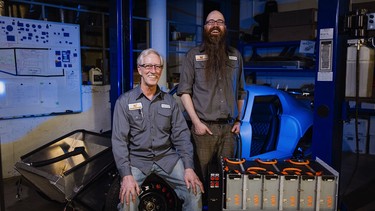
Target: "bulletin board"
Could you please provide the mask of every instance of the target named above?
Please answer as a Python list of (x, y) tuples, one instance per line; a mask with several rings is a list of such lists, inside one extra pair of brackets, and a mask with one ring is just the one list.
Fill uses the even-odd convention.
[(81, 64), (80, 41), (80, 30), (79, 25), (17, 18), (0, 16), (0, 119), (20, 118), (25, 117), (73, 113), (82, 111), (81, 84)]

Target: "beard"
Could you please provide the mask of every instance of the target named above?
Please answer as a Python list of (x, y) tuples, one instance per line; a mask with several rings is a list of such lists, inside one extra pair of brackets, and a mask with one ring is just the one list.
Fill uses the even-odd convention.
[[(208, 57), (205, 67), (205, 75), (207, 81), (217, 81), (215, 80), (208, 80), (214, 78), (219, 76), (223, 78), (227, 78), (223, 76), (227, 73), (225, 71), (227, 54), (226, 35), (226, 30), (222, 31), (220, 28), (215, 26), (209, 30), (205, 30), (203, 38), (204, 42), (205, 51)], [(219, 30), (219, 35), (211, 35), (211, 30)]]

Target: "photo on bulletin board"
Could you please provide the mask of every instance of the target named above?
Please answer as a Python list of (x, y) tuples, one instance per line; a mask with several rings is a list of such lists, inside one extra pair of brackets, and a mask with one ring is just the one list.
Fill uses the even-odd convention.
[(82, 112), (81, 85), (81, 64), (80, 41), (80, 30), (79, 25), (17, 18), (0, 16), (0, 119), (7, 119), (73, 113)]

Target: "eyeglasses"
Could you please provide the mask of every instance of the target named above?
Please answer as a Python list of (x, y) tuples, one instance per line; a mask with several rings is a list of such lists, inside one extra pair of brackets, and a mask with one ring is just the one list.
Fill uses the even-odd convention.
[(149, 64), (141, 64), (143, 65), (138, 65), (148, 70), (152, 70), (154, 68), (158, 70), (161, 70), (163, 67), (163, 65)]
[(219, 26), (224, 26), (225, 25), (225, 21), (220, 19), (216, 20), (211, 19), (207, 21), (206, 20), (206, 25), (211, 25), (211, 26), (215, 24), (215, 23)]

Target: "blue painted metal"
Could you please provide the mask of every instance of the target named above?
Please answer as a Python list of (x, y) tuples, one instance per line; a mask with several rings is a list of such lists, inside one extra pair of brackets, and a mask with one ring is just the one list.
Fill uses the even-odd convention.
[[(345, 35), (341, 32), (345, 14), (349, 11), (349, 0), (319, 0), (318, 15), (318, 44), (320, 41), (320, 30), (323, 29), (332, 28), (333, 32), (332, 71), (333, 79), (332, 81), (321, 81), (317, 79), (315, 82), (314, 103), (314, 115), (313, 138), (312, 148), (314, 157), (318, 157), (337, 170), (340, 168), (340, 164), (342, 147), (342, 122), (341, 118), (342, 108), (342, 103), (344, 99), (345, 85), (345, 71), (346, 49), (346, 40)], [(319, 50), (320, 46), (318, 46), (317, 64), (320, 62)], [(317, 71), (319, 67), (319, 65), (317, 65)]]
[[(299, 101), (290, 94), (282, 90), (266, 86), (258, 85), (247, 85), (246, 89), (248, 93), (247, 100), (241, 126), (242, 152), (242, 157), (248, 160), (252, 160), (257, 158), (264, 159), (282, 159), (291, 158), (299, 141), (312, 126), (313, 122), (313, 114), (312, 109)], [(280, 123), (280, 127), (278, 130), (276, 150), (257, 155), (251, 155), (252, 137), (252, 127), (250, 122), (254, 103), (254, 99), (259, 96), (277, 96), (279, 99), (281, 104)]]
[(110, 56), (111, 60), (110, 65), (110, 77), (111, 89), (110, 93), (111, 109), (113, 113), (115, 103), (119, 95), (133, 87), (133, 80), (132, 61), (133, 59), (132, 48), (132, 0), (110, 0), (110, 15), (110, 25), (110, 31), (109, 35), (110, 39)]

